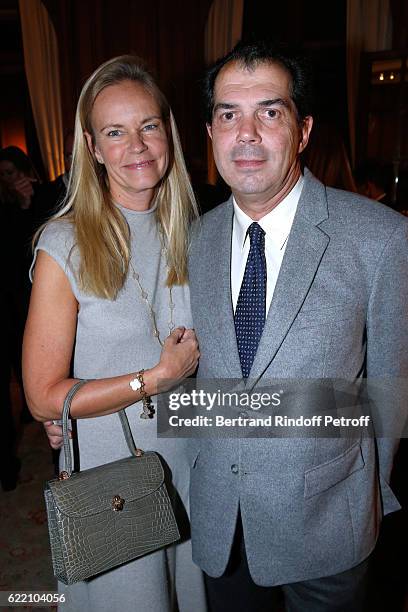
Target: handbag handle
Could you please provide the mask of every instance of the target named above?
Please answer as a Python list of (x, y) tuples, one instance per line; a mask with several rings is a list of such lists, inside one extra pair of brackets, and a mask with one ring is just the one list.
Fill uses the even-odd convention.
[[(89, 381), (88, 379), (84, 379), (78, 381), (71, 387), (66, 396), (63, 404), (62, 421), (63, 444), (64, 452), (66, 478), (71, 476), (73, 470), (72, 465), (71, 446), (70, 448), (68, 423), (71, 405), (73, 399), (75, 395), (83, 385)], [(136, 447), (125, 410), (121, 408), (119, 415), (125, 439), (131, 455), (139, 457), (143, 454), (142, 450)]]

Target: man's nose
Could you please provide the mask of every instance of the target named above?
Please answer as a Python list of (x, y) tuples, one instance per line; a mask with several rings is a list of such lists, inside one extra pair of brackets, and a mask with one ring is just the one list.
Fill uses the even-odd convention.
[(237, 136), (237, 142), (252, 142), (257, 143), (261, 142), (261, 136), (258, 130), (258, 126), (255, 118), (251, 116), (244, 117), (240, 120)]

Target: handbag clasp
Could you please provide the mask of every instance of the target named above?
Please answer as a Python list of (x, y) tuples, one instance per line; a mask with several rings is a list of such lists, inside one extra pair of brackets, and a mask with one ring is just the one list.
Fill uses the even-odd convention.
[(115, 495), (113, 498), (112, 503), (112, 507), (115, 512), (123, 510), (125, 500), (118, 495)]

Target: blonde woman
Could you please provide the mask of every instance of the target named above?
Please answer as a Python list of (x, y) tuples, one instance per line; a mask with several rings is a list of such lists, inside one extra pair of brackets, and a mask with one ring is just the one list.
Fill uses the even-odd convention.
[[(123, 56), (108, 61), (97, 69), (85, 84), (78, 102), (72, 168), (64, 208), (43, 228), (35, 247), (32, 296), (25, 334), (23, 364), (26, 396), (33, 416), (47, 424), (54, 447), (59, 445), (51, 420), (60, 418), (63, 399), (76, 379), (92, 379), (75, 397), (70, 414), (76, 419), (81, 470), (126, 457), (128, 453), (117, 411), (125, 407), (136, 442), (141, 448), (157, 450), (163, 458), (184, 506), (188, 510), (188, 463), (183, 442), (156, 438), (155, 418), (144, 418), (140, 392), (132, 382), (141, 375), (149, 397), (168, 387), (168, 380), (178, 381), (195, 372), (199, 355), (196, 338), (191, 326), (186, 260), (188, 226), (197, 212), (181, 151), (176, 126), (167, 102), (152, 78), (136, 57)], [(161, 550), (82, 583), (59, 587), (66, 595), (64, 610), (157, 612), (205, 610), (204, 593), (201, 572), (193, 565), (189, 539), (165, 550)]]

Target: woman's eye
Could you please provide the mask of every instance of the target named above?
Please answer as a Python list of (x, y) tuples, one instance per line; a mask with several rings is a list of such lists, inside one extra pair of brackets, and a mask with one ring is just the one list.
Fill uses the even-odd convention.
[(158, 128), (158, 124), (149, 124), (143, 127), (143, 131), (152, 131)]
[(106, 134), (110, 137), (116, 137), (121, 135), (121, 134), (120, 130), (116, 129), (115, 130), (111, 130)]

